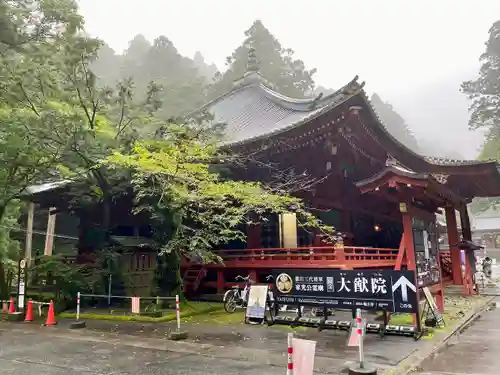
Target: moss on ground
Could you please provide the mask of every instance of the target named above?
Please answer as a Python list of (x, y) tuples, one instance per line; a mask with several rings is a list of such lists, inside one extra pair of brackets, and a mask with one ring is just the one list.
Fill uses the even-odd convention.
[[(98, 310), (91, 313), (80, 313), (80, 319), (97, 320), (127, 321), (130, 322), (139, 322), (160, 323), (176, 320), (176, 314), (169, 309), (166, 314), (160, 317), (155, 317), (136, 315), (124, 315), (124, 310), (118, 310), (117, 308), (116, 313), (101, 311)], [(212, 312), (220, 311), (223, 307), (222, 304), (203, 302), (193, 302), (184, 303), (181, 308), (181, 318), (185, 321), (189, 318), (194, 316), (208, 314)], [(58, 315), (61, 318), (76, 318), (76, 313), (70, 312), (65, 312)]]

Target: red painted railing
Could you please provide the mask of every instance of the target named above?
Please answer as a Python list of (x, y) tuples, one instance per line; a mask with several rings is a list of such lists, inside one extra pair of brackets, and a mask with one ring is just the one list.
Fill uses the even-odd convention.
[(340, 268), (341, 267), (354, 268), (375, 267), (380, 266), (385, 267), (394, 266), (397, 257), (398, 249), (362, 247), (314, 247), (292, 248), (273, 248), (218, 250), (214, 252), (223, 259), (225, 267), (261, 267), (265, 268), (270, 267), (287, 267), (285, 266), (316, 267), (320, 266)]

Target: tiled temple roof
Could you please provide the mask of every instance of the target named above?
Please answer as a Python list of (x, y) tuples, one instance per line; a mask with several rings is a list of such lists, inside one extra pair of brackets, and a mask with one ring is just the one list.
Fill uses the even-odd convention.
[(208, 103), (195, 112), (207, 111), (212, 114), (216, 123), (224, 123), (226, 127), (227, 143), (234, 144), (248, 142), (273, 135), (303, 124), (333, 108), (361, 90), (363, 85), (357, 82), (357, 77), (341, 89), (332, 94), (325, 96), (320, 95), (315, 98), (301, 99), (295, 99), (284, 96), (266, 87), (261, 76), (257, 73), (253, 73), (253, 76), (247, 76), (245, 80), (231, 91)]

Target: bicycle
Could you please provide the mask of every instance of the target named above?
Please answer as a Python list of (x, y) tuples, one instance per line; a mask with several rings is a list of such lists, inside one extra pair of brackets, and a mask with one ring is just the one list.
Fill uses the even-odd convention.
[(253, 282), (249, 276), (245, 277), (239, 275), (235, 277), (236, 281), (241, 280), (245, 282), (243, 290), (240, 286), (233, 286), (232, 289), (226, 291), (223, 298), (224, 306), (224, 310), (228, 313), (233, 313), (239, 308), (245, 308), (248, 300), (248, 295), (250, 286)]
[[(251, 280), (250, 276), (244, 277), (238, 275), (235, 280), (242, 280), (246, 282), (243, 288), (239, 286), (233, 286), (231, 290), (226, 291), (223, 298), (225, 311), (229, 313), (234, 313), (238, 308), (243, 309), (247, 307), (248, 302), (248, 298), (250, 290), (250, 286), (253, 284), (253, 280)], [(273, 293), (270, 287), (267, 289), (266, 314), (267, 314), (266, 319), (272, 321), (274, 316), (274, 307), (275, 305)], [(266, 281), (270, 281), (273, 277), (270, 275), (266, 277)]]

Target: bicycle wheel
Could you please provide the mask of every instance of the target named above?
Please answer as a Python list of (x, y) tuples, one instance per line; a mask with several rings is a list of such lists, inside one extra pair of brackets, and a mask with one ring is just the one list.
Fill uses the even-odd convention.
[(237, 295), (236, 291), (232, 291), (232, 292), (228, 294), (225, 301), (224, 302), (224, 310), (228, 313), (233, 313), (236, 311), (237, 305)]

